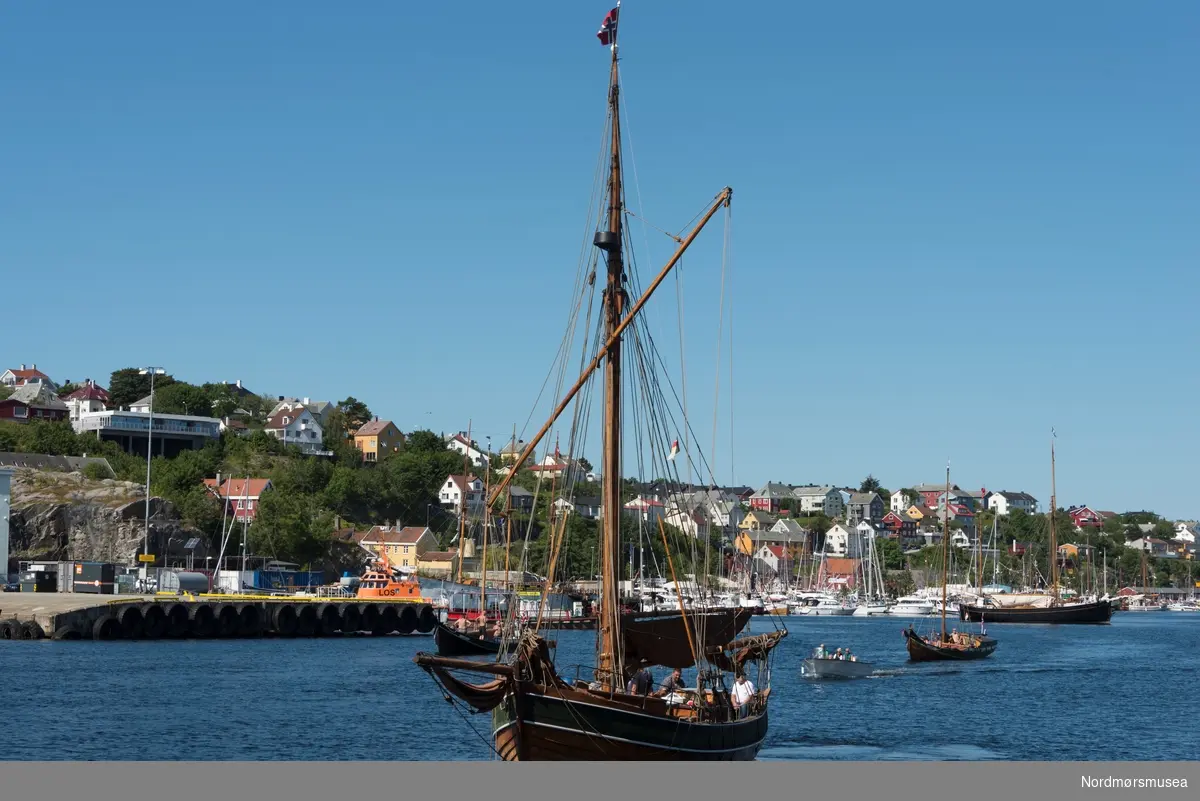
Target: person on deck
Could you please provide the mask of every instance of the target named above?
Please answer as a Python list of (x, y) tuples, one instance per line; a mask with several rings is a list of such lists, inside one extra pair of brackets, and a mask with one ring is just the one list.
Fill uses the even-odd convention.
[(646, 667), (641, 667), (631, 678), (627, 685), (626, 692), (631, 695), (648, 695), (651, 691), (653, 687), (653, 677), (650, 671)]
[(679, 690), (686, 689), (682, 677), (682, 671), (677, 667), (664, 679), (655, 695), (659, 697), (667, 696)]
[(465, 616), (460, 616), (455, 622), (455, 629), (460, 632), (466, 632), (468, 627), (468, 622)]
[(749, 681), (744, 674), (738, 674), (732, 691), (731, 698), (734, 705), (736, 714), (738, 718), (745, 717), (749, 712), (749, 704), (756, 694), (756, 690), (752, 682)]

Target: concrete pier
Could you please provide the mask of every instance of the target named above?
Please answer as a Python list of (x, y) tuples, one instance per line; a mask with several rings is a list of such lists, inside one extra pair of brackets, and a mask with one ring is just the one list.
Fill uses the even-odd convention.
[(243, 638), (268, 636), (297, 637), (431, 633), (441, 616), (428, 602), (366, 599), (220, 595), (96, 595), (63, 593), (0, 593), (0, 639), (86, 639), (90, 640)]

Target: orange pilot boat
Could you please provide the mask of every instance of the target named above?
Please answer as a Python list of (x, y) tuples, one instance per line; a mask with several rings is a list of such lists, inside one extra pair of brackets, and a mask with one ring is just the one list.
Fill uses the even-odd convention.
[(429, 604), (429, 600), (422, 599), (420, 583), (414, 579), (396, 580), (385, 550), (381, 548), (377, 563), (367, 567), (360, 579), (356, 597), (362, 599), (372, 599), (402, 601), (407, 600), (417, 602), (423, 601)]

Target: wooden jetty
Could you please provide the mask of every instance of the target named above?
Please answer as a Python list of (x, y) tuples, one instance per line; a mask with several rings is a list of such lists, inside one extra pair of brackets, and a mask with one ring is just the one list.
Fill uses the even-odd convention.
[(117, 640), (343, 636), (348, 635), (431, 634), (444, 613), (422, 600), (404, 600), (203, 594), (116, 595), (111, 596), (65, 593), (4, 593), (0, 595), (0, 639)]

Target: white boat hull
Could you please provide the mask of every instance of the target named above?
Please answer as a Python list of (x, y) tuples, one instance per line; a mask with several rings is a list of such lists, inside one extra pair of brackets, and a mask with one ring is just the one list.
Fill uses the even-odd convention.
[(801, 668), (801, 675), (812, 679), (843, 679), (864, 678), (871, 675), (874, 669), (872, 663), (859, 661), (850, 661), (830, 659), (818, 659), (809, 657), (802, 661)]

